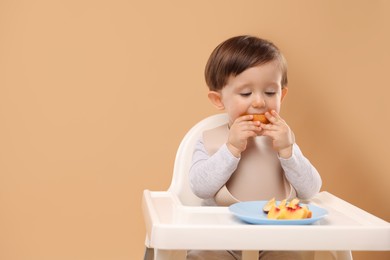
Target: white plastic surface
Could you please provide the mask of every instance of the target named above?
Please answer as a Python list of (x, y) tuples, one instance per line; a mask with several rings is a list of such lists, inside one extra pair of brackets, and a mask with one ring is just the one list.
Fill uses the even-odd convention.
[(168, 250), (198, 249), (213, 250), (224, 249), (247, 250), (382, 250), (390, 250), (390, 224), (346, 202), (327, 192), (322, 192), (315, 197), (311, 203), (329, 210), (329, 215), (315, 224), (300, 226), (256, 225), (246, 224), (238, 220), (229, 212), (227, 207), (209, 207), (183, 206), (177, 196), (169, 192), (151, 192), (145, 189), (143, 199), (144, 217), (148, 219), (147, 232), (149, 240), (149, 247)]

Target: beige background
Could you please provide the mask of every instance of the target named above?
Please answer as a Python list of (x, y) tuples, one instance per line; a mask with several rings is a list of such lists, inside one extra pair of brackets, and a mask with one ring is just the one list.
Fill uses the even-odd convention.
[[(203, 68), (212, 49), (226, 38), (240, 34), (252, 34), (273, 40), (282, 50), (289, 61), (290, 90), (281, 112), (294, 130), (301, 148), (321, 173), (326, 190), (390, 222), (389, 110), (390, 10), (389, 1), (225, 1), (98, 1), (90, 0), (24, 1), (0, 0), (0, 259), (10, 260), (29, 259), (91, 259), (141, 259), (143, 254), (144, 230), (141, 208), (141, 198), (143, 189), (164, 190), (169, 186), (175, 153), (181, 139), (189, 128), (202, 118), (217, 112), (209, 103), (203, 76)], [(354, 259), (388, 259), (389, 252), (357, 252)]]

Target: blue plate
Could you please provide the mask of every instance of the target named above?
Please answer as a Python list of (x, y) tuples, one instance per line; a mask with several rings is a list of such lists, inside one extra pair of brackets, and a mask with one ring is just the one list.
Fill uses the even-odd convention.
[(253, 224), (274, 225), (306, 225), (311, 224), (323, 218), (328, 214), (328, 210), (310, 204), (306, 204), (300, 203), (300, 205), (306, 205), (312, 212), (312, 218), (293, 220), (282, 220), (268, 219), (267, 214), (263, 212), (263, 206), (269, 201), (248, 201), (246, 202), (240, 202), (233, 204), (229, 207), (230, 212), (241, 220), (247, 223)]

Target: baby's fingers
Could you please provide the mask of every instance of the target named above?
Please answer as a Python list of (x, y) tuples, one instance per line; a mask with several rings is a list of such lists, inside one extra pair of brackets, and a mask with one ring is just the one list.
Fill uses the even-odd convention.
[(253, 115), (247, 114), (249, 115), (244, 115), (239, 117), (236, 119), (236, 123), (238, 123), (248, 121), (252, 121), (253, 119)]
[(266, 112), (265, 115), (270, 122), (272, 124), (283, 123), (284, 121), (280, 116), (275, 110), (270, 111), (272, 112)]

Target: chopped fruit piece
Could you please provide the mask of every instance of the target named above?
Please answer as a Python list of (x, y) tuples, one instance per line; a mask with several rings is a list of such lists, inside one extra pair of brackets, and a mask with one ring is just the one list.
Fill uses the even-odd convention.
[(307, 212), (300, 207), (292, 208), (287, 207), (286, 210), (286, 219), (302, 219), (306, 218), (307, 214)]
[(286, 208), (280, 208), (275, 206), (274, 205), (268, 213), (268, 218), (271, 219), (284, 219), (285, 217), (286, 212)]
[(305, 212), (306, 216), (305, 214), (305, 218), (311, 218), (312, 216), (312, 211), (309, 210), (307, 206), (302, 206), (302, 208)]
[(267, 213), (271, 210), (272, 207), (276, 206), (276, 202), (275, 198), (273, 198), (270, 200), (264, 205), (263, 210), (266, 214)]
[(294, 199), (290, 201), (287, 207), (293, 208), (297, 208), (295, 207), (299, 206), (299, 199), (295, 198)]
[(279, 208), (283, 208), (286, 207), (287, 200), (285, 199), (281, 201), (279, 205)]
[(264, 114), (254, 114), (253, 116), (253, 120), (251, 121), (259, 121), (264, 124), (268, 124), (270, 123), (269, 121)]

